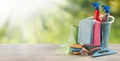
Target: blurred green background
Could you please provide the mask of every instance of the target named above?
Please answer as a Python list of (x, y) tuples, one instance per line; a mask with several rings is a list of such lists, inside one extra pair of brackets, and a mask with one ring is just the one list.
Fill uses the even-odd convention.
[[(3, 44), (30, 44), (43, 43), (62, 44), (69, 40), (68, 39), (70, 34), (72, 24), (73, 25), (78, 25), (80, 20), (88, 17), (93, 16), (94, 10), (92, 6), (91, 5), (92, 2), (96, 2), (97, 1), (104, 5), (110, 5), (111, 7), (111, 11), (110, 15), (114, 16), (115, 17), (115, 21), (112, 25), (111, 33), (110, 38), (110, 43), (115, 43), (119, 44), (120, 42), (120, 8), (119, 10), (120, 5), (120, 3), (119, 5), (120, 0), (6, 0), (10, 2), (2, 1), (0, 1), (1, 2), (0, 9), (1, 9), (0, 12), (0, 43)], [(101, 14), (104, 14), (104, 12), (101, 7)]]

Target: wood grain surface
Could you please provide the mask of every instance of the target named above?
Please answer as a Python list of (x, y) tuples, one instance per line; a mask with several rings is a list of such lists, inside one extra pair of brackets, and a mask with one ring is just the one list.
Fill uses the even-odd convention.
[(0, 44), (0, 61), (120, 61), (120, 44), (112, 44), (108, 46), (110, 47), (108, 48), (113, 49), (117, 51), (117, 54), (109, 55), (95, 58), (89, 57), (91, 56), (87, 56), (71, 55), (57, 55), (56, 56), (55, 51), (60, 45), (52, 44), (17, 44), (19, 45), (15, 44), (17, 45), (13, 44)]

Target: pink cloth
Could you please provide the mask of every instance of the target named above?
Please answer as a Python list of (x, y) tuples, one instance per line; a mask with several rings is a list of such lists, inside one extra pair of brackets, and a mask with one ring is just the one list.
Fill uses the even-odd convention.
[(100, 27), (101, 23), (98, 21), (96, 21), (94, 25), (93, 34), (93, 46), (100, 46), (101, 42), (100, 44), (101, 41), (99, 40), (101, 39), (100, 34), (101, 34), (100, 31)]

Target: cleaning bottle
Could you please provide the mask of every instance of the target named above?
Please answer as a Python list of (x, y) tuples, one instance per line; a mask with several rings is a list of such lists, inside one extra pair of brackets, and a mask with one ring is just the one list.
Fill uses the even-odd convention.
[(92, 4), (95, 9), (94, 15), (94, 19), (97, 21), (101, 21), (100, 16), (100, 9), (99, 11), (100, 3), (99, 2), (96, 2), (92, 3)]
[(101, 36), (100, 38), (100, 33), (101, 27), (100, 29), (101, 22), (100, 15), (99, 6), (100, 8), (100, 3), (99, 2), (96, 2), (92, 3), (93, 7), (95, 7), (96, 11), (95, 9), (94, 15), (94, 19), (97, 21), (94, 23), (93, 32), (94, 30), (93, 35), (93, 46), (100, 46), (101, 42), (100, 40)]
[(101, 27), (102, 37), (102, 41), (101, 39), (102, 43), (102, 47), (104, 48), (107, 48), (110, 34), (111, 22), (109, 17), (110, 15), (109, 16), (110, 10), (110, 6), (102, 6), (103, 8), (104, 11), (105, 9), (105, 13), (102, 19)]
[(110, 6), (106, 6), (102, 5), (103, 9), (105, 12), (105, 13), (102, 19), (102, 22), (107, 22), (108, 21), (108, 17), (110, 12), (110, 8), (112, 8)]

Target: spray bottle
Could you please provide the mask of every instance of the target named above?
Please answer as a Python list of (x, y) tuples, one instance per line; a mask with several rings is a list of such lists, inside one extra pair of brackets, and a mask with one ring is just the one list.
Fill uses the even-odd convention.
[(102, 5), (103, 9), (105, 12), (105, 13), (102, 19), (103, 22), (107, 22), (108, 21), (108, 17), (110, 12), (110, 8), (112, 8), (110, 6), (106, 6)]
[(94, 8), (95, 6), (94, 19), (97, 21), (94, 23), (94, 27), (93, 32), (94, 30), (93, 37), (93, 42), (92, 40), (93, 46), (100, 46), (101, 44), (100, 37), (101, 39), (100, 34), (100, 30), (101, 30), (100, 26), (101, 22), (100, 15), (100, 9), (99, 11), (100, 3), (99, 2), (95, 2), (93, 3), (92, 4)]
[(101, 22), (100, 15), (100, 9), (99, 11), (100, 3), (99, 2), (96, 2), (92, 3), (92, 4), (95, 9), (94, 15), (94, 19)]
[(110, 34), (111, 24), (112, 23), (109, 17), (110, 17), (109, 12), (110, 14), (110, 6), (102, 6), (104, 11), (105, 11), (105, 13), (102, 19), (101, 27), (101, 31), (102, 35), (101, 33), (102, 40), (101, 38), (102, 46), (103, 48), (107, 48)]

